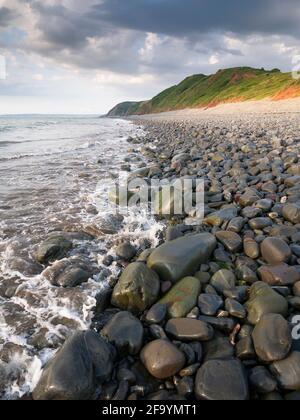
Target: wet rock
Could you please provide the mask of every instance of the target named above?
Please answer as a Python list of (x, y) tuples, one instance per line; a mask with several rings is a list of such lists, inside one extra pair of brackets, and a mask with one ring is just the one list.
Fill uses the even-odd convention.
[(225, 269), (222, 269), (215, 273), (211, 280), (211, 284), (219, 293), (223, 293), (225, 290), (229, 290), (235, 288), (236, 282), (236, 278), (233, 272), (230, 271)]
[(178, 394), (186, 398), (192, 395), (194, 390), (194, 380), (190, 377), (185, 377), (182, 379), (180, 379), (176, 385), (176, 387)]
[(273, 375), (274, 375), (280, 386), (282, 388), (285, 390), (296, 391), (300, 389), (300, 352), (293, 352), (285, 359), (281, 361), (274, 362), (271, 366), (271, 371)]
[(261, 245), (261, 251), (263, 259), (269, 264), (274, 265), (288, 262), (292, 255), (291, 249), (286, 242), (279, 238), (272, 237), (265, 239)]
[(267, 394), (271, 393), (276, 390), (277, 386), (277, 382), (275, 379), (264, 366), (257, 366), (251, 370), (249, 377), (249, 380), (252, 387), (255, 391), (261, 394)]
[(198, 305), (202, 314), (204, 315), (211, 316), (215, 316), (219, 310), (220, 309), (221, 309), (223, 305), (223, 301), (221, 297), (217, 295), (209, 294), (201, 294), (199, 297), (198, 301)]
[(252, 230), (262, 230), (268, 227), (272, 226), (272, 220), (268, 218), (264, 218), (263, 217), (259, 218), (250, 219), (249, 224)]
[(249, 289), (247, 286), (240, 286), (230, 290), (225, 290), (223, 293), (226, 298), (233, 299), (239, 302), (239, 303), (243, 303), (247, 300)]
[(295, 296), (300, 297), (300, 281), (299, 281), (294, 285), (293, 290), (293, 292)]
[(244, 226), (246, 222), (246, 220), (242, 217), (235, 217), (237, 218), (233, 218), (228, 225), (227, 230), (232, 232), (239, 233), (240, 233)]
[(226, 299), (225, 304), (225, 308), (229, 313), (232, 316), (236, 318), (243, 319), (245, 319), (247, 315), (247, 313), (244, 307), (238, 302), (232, 299)]
[(294, 224), (299, 224), (300, 222), (300, 206), (298, 203), (294, 203), (292, 204), (288, 204), (283, 207), (283, 216), (285, 219), (286, 220)]
[(272, 286), (290, 286), (296, 284), (300, 279), (300, 273), (292, 266), (285, 264), (279, 264), (281, 265), (269, 266), (263, 266), (257, 271), (262, 281)]
[(256, 259), (260, 256), (260, 249), (258, 244), (254, 239), (250, 238), (245, 238), (243, 243), (244, 247), (244, 251), (245, 253), (249, 258)]
[(239, 204), (243, 207), (251, 206), (260, 199), (259, 195), (258, 194), (255, 190), (248, 189), (248, 191), (239, 198)]
[(125, 243), (120, 245), (119, 245), (116, 250), (116, 255), (121, 259), (126, 261), (130, 261), (135, 257), (136, 253), (136, 249), (129, 243)]
[(151, 342), (144, 347), (141, 353), (141, 360), (144, 365), (148, 371), (151, 375), (158, 379), (166, 379), (176, 374), (184, 367), (185, 363), (185, 357), (183, 353), (175, 346), (170, 342), (166, 340), (157, 340)]
[(148, 308), (154, 303), (156, 302), (160, 291), (160, 282), (156, 273), (150, 269), (143, 263), (138, 262), (131, 264), (125, 269), (113, 291), (112, 300), (112, 305), (124, 310), (128, 310), (134, 313), (138, 313), (142, 312)]
[(229, 252), (234, 253), (238, 253), (242, 248), (242, 240), (240, 236), (234, 232), (226, 231), (221, 231), (216, 233), (216, 237), (225, 247)]
[(248, 320), (252, 325), (256, 325), (264, 315), (271, 314), (279, 314), (286, 318), (288, 311), (288, 304), (284, 297), (275, 292), (271, 287), (266, 284), (262, 282), (258, 282), (252, 286), (250, 290), (250, 299), (246, 304), (246, 308), (248, 311)]
[(107, 338), (109, 342), (113, 344), (117, 349), (119, 353), (124, 354), (136, 355), (140, 350), (142, 346), (143, 342), (143, 338), (144, 332), (143, 327), (140, 321), (129, 312), (120, 312), (113, 317), (104, 327), (101, 332), (102, 336)]
[(157, 248), (150, 256), (148, 260), (148, 267), (157, 272), (161, 280), (166, 281), (172, 281), (174, 284), (186, 276), (194, 274), (199, 268), (202, 263), (206, 263), (208, 261), (216, 246), (216, 239), (210, 234), (205, 233), (196, 235), (183, 237), (167, 243)]
[(256, 355), (254, 347), (252, 337), (248, 336), (243, 338), (236, 344), (236, 355), (239, 359), (243, 361), (248, 360), (254, 360), (256, 357)]
[(212, 338), (214, 334), (214, 330), (210, 325), (195, 319), (180, 318), (176, 319), (169, 320), (165, 327), (166, 333), (173, 338), (183, 341), (208, 341)]
[(36, 259), (39, 263), (44, 264), (57, 260), (64, 258), (69, 250), (71, 249), (73, 245), (71, 241), (65, 238), (66, 237), (62, 234), (53, 234), (48, 237), (38, 248), (36, 252)]
[(168, 316), (171, 318), (180, 318), (184, 317), (196, 306), (198, 297), (201, 290), (201, 285), (199, 280), (193, 277), (186, 277), (179, 282), (161, 299), (159, 303), (167, 305), (168, 309)]
[(253, 284), (258, 281), (258, 278), (255, 272), (250, 269), (249, 267), (245, 266), (239, 266), (241, 267), (237, 268), (236, 272), (238, 279), (239, 280), (245, 284), (245, 283), (250, 285)]
[(152, 324), (160, 324), (164, 321), (167, 314), (167, 305), (159, 303), (156, 303), (147, 313), (145, 319), (147, 323)]
[(225, 221), (229, 221), (237, 217), (238, 211), (237, 207), (230, 206), (230, 207), (220, 210), (220, 211), (209, 214), (204, 220), (205, 223), (212, 226), (221, 226)]
[(209, 324), (215, 329), (224, 333), (228, 334), (232, 332), (236, 325), (236, 322), (232, 319), (219, 317), (219, 318), (204, 316), (200, 316), (199, 319), (200, 320)]
[(195, 382), (195, 393), (198, 400), (209, 400), (213, 401), (222, 400), (226, 400), (236, 401), (240, 400), (244, 401), (249, 399), (249, 394), (248, 383), (246, 375), (240, 360), (212, 360), (205, 363), (198, 371)]
[(288, 323), (281, 315), (273, 314), (263, 315), (255, 328), (252, 335), (256, 352), (259, 358), (264, 362), (272, 362), (282, 360), (289, 354), (292, 344), (292, 339), (290, 329)]
[(56, 261), (53, 265), (47, 268), (42, 274), (52, 285), (69, 288), (79, 286), (79, 285), (88, 281), (92, 274), (89, 268), (85, 262), (77, 258), (73, 258), (69, 259), (65, 259), (60, 261)]
[(56, 355), (46, 366), (43, 371), (42, 375), (33, 393), (34, 400), (87, 400), (93, 398), (97, 389), (97, 386), (109, 379), (113, 368), (113, 350), (95, 333), (89, 331), (87, 332), (79, 332), (70, 337), (59, 352)]

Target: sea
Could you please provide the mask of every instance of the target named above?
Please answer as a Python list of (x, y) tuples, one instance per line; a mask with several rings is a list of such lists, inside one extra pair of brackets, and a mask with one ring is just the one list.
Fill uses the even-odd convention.
[[(143, 129), (127, 120), (109, 119), (96, 116), (40, 115), (28, 116), (0, 116), (0, 399), (19, 399), (31, 393), (39, 379), (44, 365), (52, 357), (66, 338), (76, 330), (84, 330), (91, 327), (97, 296), (108, 287), (110, 279), (119, 277), (120, 267), (116, 261), (109, 268), (103, 261), (107, 254), (114, 256), (115, 245), (127, 239), (138, 248), (157, 245), (161, 224), (147, 216), (140, 209), (131, 209), (120, 221), (115, 215), (115, 207), (108, 201), (108, 192), (118, 178), (127, 175), (121, 168), (123, 164), (130, 164), (133, 170), (145, 164), (137, 146), (128, 143), (128, 138), (145, 135)], [(72, 289), (53, 286), (43, 275), (43, 268), (35, 260), (36, 249), (52, 232), (72, 232), (74, 246), (68, 258), (83, 256), (96, 268), (95, 274), (85, 283)], [(97, 236), (93, 239), (81, 234), (88, 227), (96, 228), (105, 224), (113, 227), (113, 233)]]

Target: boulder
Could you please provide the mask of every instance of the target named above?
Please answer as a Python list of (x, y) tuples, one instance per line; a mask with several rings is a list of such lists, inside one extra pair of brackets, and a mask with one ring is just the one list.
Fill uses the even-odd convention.
[(159, 303), (167, 305), (168, 309), (168, 316), (171, 318), (181, 318), (186, 316), (197, 304), (198, 297), (201, 290), (201, 285), (200, 281), (196, 278), (192, 277), (186, 277), (179, 282), (161, 299)]
[(261, 247), (261, 253), (264, 260), (269, 264), (274, 265), (288, 262), (292, 255), (292, 251), (285, 241), (279, 238), (273, 237), (269, 237), (262, 242)]
[(150, 269), (142, 262), (138, 262), (128, 265), (122, 274), (117, 284), (114, 289), (112, 297), (112, 305), (124, 310), (128, 310), (134, 313), (141, 313), (153, 305), (157, 300), (160, 290), (160, 282), (156, 273)]
[(39, 245), (35, 256), (37, 261), (42, 264), (47, 264), (54, 261), (64, 258), (69, 250), (72, 248), (72, 242), (65, 237), (62, 233), (56, 233), (49, 236), (43, 243)]
[(195, 382), (195, 393), (198, 400), (223, 401), (244, 401), (249, 399), (249, 390), (247, 377), (242, 364), (239, 360), (235, 359), (231, 360), (211, 360), (206, 362), (198, 371)]
[(129, 312), (120, 312), (113, 317), (105, 326), (102, 330), (101, 333), (106, 339), (116, 347), (119, 353), (124, 354), (136, 355), (140, 350), (142, 346), (143, 342), (143, 338), (144, 332), (143, 327), (140, 321)]
[(269, 286), (262, 282), (257, 282), (251, 287), (250, 292), (250, 299), (246, 304), (246, 308), (248, 311), (248, 320), (251, 325), (256, 325), (264, 315), (271, 314), (279, 314), (286, 317), (288, 313), (288, 303), (285, 298), (280, 295), (276, 292)]
[(33, 392), (33, 400), (86, 400), (93, 399), (96, 393), (98, 386), (109, 380), (112, 372), (115, 353), (114, 349), (95, 333), (91, 331), (85, 332), (78, 332), (69, 338), (61, 349), (49, 363), (45, 366), (40, 379), (36, 387)]
[(276, 314), (267, 314), (262, 317), (254, 329), (252, 336), (256, 353), (260, 360), (267, 363), (282, 360), (289, 354), (292, 344), (292, 337), (288, 322), (280, 315)]
[(180, 341), (208, 341), (212, 339), (214, 334), (214, 330), (210, 325), (196, 319), (179, 318), (177, 319), (172, 319), (168, 321), (165, 327), (165, 330), (168, 335)]
[(169, 341), (160, 339), (151, 342), (145, 346), (141, 352), (141, 360), (144, 365), (150, 374), (154, 377), (158, 379), (166, 379), (171, 377), (178, 373), (184, 366), (186, 361), (185, 356), (180, 350)]
[(272, 286), (292, 286), (300, 280), (300, 273), (292, 266), (285, 264), (281, 264), (273, 266), (263, 266), (257, 271), (262, 281)]
[(271, 371), (277, 380), (281, 388), (285, 390), (295, 391), (300, 390), (300, 352), (293, 352), (285, 359), (281, 361), (274, 362), (271, 366)]
[(65, 259), (60, 261), (56, 261), (53, 265), (47, 268), (42, 274), (52, 285), (57, 286), (70, 288), (71, 287), (75, 287), (83, 283), (88, 281), (92, 274), (89, 268), (85, 262), (78, 258), (73, 258), (69, 259)]
[(216, 240), (211, 234), (205, 233), (196, 235), (186, 236), (164, 244), (153, 251), (148, 260), (148, 267), (157, 272), (161, 280), (166, 281), (171, 281), (175, 283), (187, 276), (195, 274), (198, 270), (201, 264), (207, 263), (216, 246)]

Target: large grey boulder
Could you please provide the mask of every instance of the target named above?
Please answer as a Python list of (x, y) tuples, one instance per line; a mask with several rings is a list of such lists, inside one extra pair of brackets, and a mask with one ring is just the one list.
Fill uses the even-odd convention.
[(120, 309), (136, 313), (140, 313), (151, 307), (157, 300), (160, 292), (160, 283), (158, 275), (154, 271), (149, 268), (142, 262), (136, 262), (127, 266), (114, 289), (112, 297), (112, 304)]
[(202, 263), (207, 263), (216, 246), (216, 240), (214, 236), (208, 233), (202, 233), (196, 235), (186, 236), (164, 244), (156, 249), (150, 256), (148, 259), (148, 267), (156, 272), (159, 276), (161, 280), (168, 281), (175, 283), (187, 276), (194, 275)]
[(113, 361), (115, 354), (114, 348), (106, 343), (102, 338), (92, 331), (78, 332), (69, 338), (61, 349), (51, 361), (45, 366), (40, 379), (33, 393), (34, 400), (86, 400), (93, 399), (99, 385), (109, 380), (113, 367)]

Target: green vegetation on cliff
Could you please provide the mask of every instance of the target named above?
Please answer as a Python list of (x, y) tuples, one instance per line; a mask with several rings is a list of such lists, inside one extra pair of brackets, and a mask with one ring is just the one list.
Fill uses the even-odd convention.
[(294, 80), (290, 73), (283, 73), (276, 69), (269, 71), (262, 69), (256, 69), (248, 67), (230, 68), (232, 69), (219, 70), (216, 74), (208, 76), (201, 74), (188, 77), (179, 84), (169, 88), (159, 94), (149, 101), (139, 102), (125, 102), (118, 105), (109, 112), (107, 116), (120, 116), (137, 115), (189, 108), (204, 107), (210, 107), (215, 106), (221, 103), (232, 102), (240, 102), (250, 100), (270, 99), (277, 100), (291, 98), (300, 96), (300, 80)]

